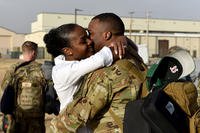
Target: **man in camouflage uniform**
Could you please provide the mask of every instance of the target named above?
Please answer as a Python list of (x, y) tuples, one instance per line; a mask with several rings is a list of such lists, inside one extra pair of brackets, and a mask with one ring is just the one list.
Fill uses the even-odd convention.
[[(45, 115), (44, 108), (44, 104), (40, 104), (41, 110), (39, 110), (36, 114), (34, 110), (30, 110), (28, 111), (32, 113), (27, 113), (25, 114), (22, 112), (18, 110), (17, 101), (19, 101), (19, 95), (18, 91), (21, 91), (21, 93), (25, 93), (25, 95), (21, 95), (21, 100), (25, 100), (26, 104), (36, 104), (33, 102), (44, 102), (44, 96), (40, 96), (42, 100), (31, 101), (36, 97), (31, 95), (37, 95), (35, 94), (36, 92), (39, 96), (38, 92), (44, 92), (46, 86), (46, 82), (43, 73), (42, 74), (41, 64), (36, 62), (35, 60), (37, 56), (37, 52), (38, 46), (35, 42), (27, 41), (23, 43), (22, 48), (23, 58), (22, 56), (23, 61), (21, 61), (11, 66), (11, 67), (6, 73), (2, 82), (1, 87), (4, 91), (8, 85), (12, 86), (12, 88), (14, 91), (15, 95), (13, 99), (14, 103), (14, 105), (13, 109), (5, 112), (5, 119), (8, 119), (8, 122), (7, 133), (13, 132), (40, 133), (44, 133), (45, 131), (45, 126), (44, 119)], [(18, 85), (21, 84), (21, 83), (17, 82), (15, 84), (15, 78), (16, 80), (19, 76), (21, 79), (20, 75), (24, 75), (23, 72), (27, 72), (32, 70), (34, 71), (32, 77), (36, 78), (37, 76), (37, 83), (34, 83), (22, 82), (22, 86), (31, 87), (33, 88), (37, 86), (36, 84), (40, 84), (41, 87), (38, 89), (42, 89), (38, 91), (26, 92), (24, 92), (18, 89), (22, 87)], [(4, 103), (4, 105), (8, 104), (10, 103)], [(12, 105), (8, 105), (6, 106), (10, 106)], [(19, 88), (16, 90), (14, 89)], [(26, 96), (28, 95), (29, 97)], [(29, 102), (31, 103), (26, 103)]]
[[(116, 61), (109, 67), (99, 69), (91, 73), (86, 76), (82, 85), (80, 89), (74, 97), (74, 99), (67, 107), (65, 111), (61, 113), (58, 117), (52, 120), (51, 126), (54, 132), (64, 133), (71, 132), (78, 132), (80, 128), (86, 125), (88, 127), (94, 132), (101, 133), (105, 133), (122, 132), (124, 126), (122, 126), (126, 103), (132, 100), (136, 99), (141, 91), (142, 83), (144, 81), (146, 74), (146, 67), (137, 52), (134, 48), (133, 44), (128, 44), (126, 54), (124, 59)], [(94, 48), (96, 52), (100, 50), (103, 46), (113, 40), (118, 36), (124, 35), (124, 25), (121, 19), (116, 15), (112, 13), (103, 13), (93, 18), (89, 24), (88, 28), (92, 41), (94, 41)]]

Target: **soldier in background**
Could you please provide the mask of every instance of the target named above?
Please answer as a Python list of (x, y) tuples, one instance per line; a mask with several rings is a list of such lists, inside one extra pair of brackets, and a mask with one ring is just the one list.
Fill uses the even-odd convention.
[[(82, 85), (80, 89), (74, 97), (74, 99), (67, 107), (65, 111), (60, 114), (57, 118), (53, 120), (51, 124), (54, 132), (60, 132), (64, 133), (69, 132), (77, 132), (82, 127), (86, 125), (91, 128), (92, 132), (104, 133), (109, 132), (122, 132), (123, 130), (122, 123), (124, 115), (126, 103), (131, 100), (135, 100), (139, 95), (141, 91), (142, 84), (145, 79), (146, 73), (146, 66), (137, 52), (131, 45), (127, 45), (127, 49), (132, 49), (126, 51), (125, 59), (119, 60), (115, 62), (109, 67), (99, 69), (91, 73), (86, 76)], [(94, 42), (94, 49), (96, 53), (106, 44), (114, 40), (119, 36), (124, 35), (125, 28), (123, 23), (121, 19), (116, 15), (112, 13), (104, 13), (98, 15), (93, 18), (89, 24), (88, 30), (89, 30), (91, 40)]]
[[(1, 86), (4, 91), (1, 101), (1, 110), (5, 115), (5, 120), (8, 120), (7, 131), (5, 132), (11, 132), (41, 133), (45, 133), (44, 115), (45, 117), (44, 106), (44, 94), (46, 85), (46, 81), (43, 74), (40, 63), (36, 62), (38, 45), (36, 43), (29, 41), (23, 42), (22, 49), (23, 57), (21, 61), (13, 65), (8, 71), (4, 77), (3, 81)], [(8, 96), (12, 93), (6, 93), (9, 88), (14, 94), (12, 96)], [(6, 108), (9, 106), (11, 108)]]

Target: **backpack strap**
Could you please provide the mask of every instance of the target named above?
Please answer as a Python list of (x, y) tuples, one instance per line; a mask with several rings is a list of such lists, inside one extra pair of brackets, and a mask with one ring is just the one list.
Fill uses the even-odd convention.
[(141, 86), (141, 90), (140, 88), (139, 93), (137, 99), (140, 99), (145, 97), (149, 94), (149, 90), (147, 88), (147, 83), (146, 85), (147, 79), (145, 79), (145, 82), (144, 80)]
[(10, 83), (13, 87), (14, 79), (13, 81), (15, 74), (15, 72), (20, 68), (27, 65), (33, 61), (26, 61), (24, 62), (18, 62), (15, 66), (13, 70), (12, 75), (11, 74), (12, 78)]
[(25, 62), (20, 62), (18, 65), (18, 67), (17, 65), (14, 72), (18, 71), (16, 70), (23, 66), (27, 65), (32, 61), (27, 61)]

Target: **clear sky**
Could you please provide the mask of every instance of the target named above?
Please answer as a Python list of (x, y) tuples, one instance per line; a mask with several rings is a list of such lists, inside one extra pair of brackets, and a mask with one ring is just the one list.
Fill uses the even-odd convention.
[(9, 29), (18, 33), (30, 33), (31, 26), (31, 22), (35, 21), (37, 14), (43, 12), (66, 13), (74, 13), (74, 8), (82, 9), (83, 11), (78, 13), (82, 14), (95, 15), (100, 13), (107, 12), (111, 12), (115, 13), (120, 16), (130, 16), (129, 12), (134, 12), (133, 17), (145, 17), (145, 11), (151, 11), (150, 18), (174, 19), (178, 19), (195, 20), (200, 21), (200, 0), (0, 0), (0, 26)]

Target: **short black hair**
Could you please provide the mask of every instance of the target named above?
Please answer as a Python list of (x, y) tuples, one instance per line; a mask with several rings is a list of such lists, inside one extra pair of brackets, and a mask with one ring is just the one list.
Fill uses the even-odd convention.
[(70, 41), (69, 34), (73, 32), (77, 26), (80, 26), (76, 24), (64, 24), (56, 28), (51, 29), (46, 35), (45, 33), (43, 40), (46, 45), (47, 51), (49, 53), (54, 57), (58, 56), (58, 55), (62, 54), (62, 49), (65, 47), (70, 47)]
[(121, 18), (115, 14), (113, 13), (103, 13), (101, 14), (100, 14), (92, 18), (92, 20), (98, 19), (100, 22), (103, 22), (108, 24), (110, 29), (113, 33), (113, 34), (118, 35), (123, 35), (125, 31), (125, 27), (123, 22)]

